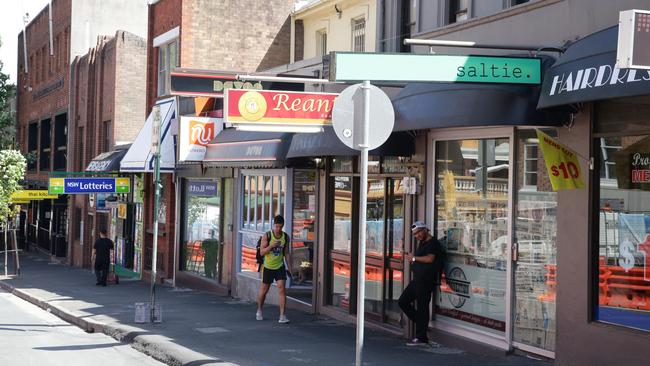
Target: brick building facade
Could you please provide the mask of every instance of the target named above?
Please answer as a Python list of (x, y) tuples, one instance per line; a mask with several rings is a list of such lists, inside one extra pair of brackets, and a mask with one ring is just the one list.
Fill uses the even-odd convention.
[[(52, 0), (50, 15), (49, 6), (42, 9), (18, 36), (17, 111), (17, 141), (21, 151), (30, 155), (24, 184), (27, 189), (47, 189), (48, 177), (52, 174), (61, 174), (79, 167), (68, 164), (71, 150), (69, 145), (70, 64), (76, 56), (86, 53), (95, 39), (102, 34), (114, 34), (117, 29), (123, 29), (142, 36), (146, 36), (146, 2), (126, 0)], [(56, 200), (33, 201), (23, 208), (20, 235), (26, 238), (28, 243), (35, 244), (57, 256), (66, 257), (68, 253), (67, 246), (68, 223), (67, 196), (62, 196)], [(52, 27), (50, 32), (50, 16)], [(24, 51), (26, 45), (27, 58)]]
[[(293, 8), (294, 0), (271, 0), (260, 6), (259, 1), (249, 0), (240, 1), (222, 0), (160, 0), (149, 5), (149, 23), (147, 59), (147, 111), (150, 112), (155, 101), (169, 96), (168, 84), (170, 70), (176, 68), (254, 72), (289, 62), (290, 26), (290, 14)], [(165, 225), (161, 225), (158, 243), (158, 270), (161, 278), (172, 278), (174, 270), (174, 241), (177, 235), (176, 222), (176, 186), (171, 174), (162, 174), (163, 194), (161, 199), (165, 208)], [(151, 267), (153, 195), (152, 174), (145, 174), (145, 237), (144, 268), (148, 271)], [(160, 55), (164, 55), (168, 58), (161, 63)], [(172, 60), (170, 54), (176, 57)]]
[[(112, 37), (99, 37), (97, 46), (84, 56), (78, 57), (71, 64), (71, 94), (70, 113), (73, 117), (70, 124), (70, 149), (73, 153), (68, 158), (69, 170), (82, 172), (93, 158), (104, 152), (112, 151), (116, 146), (127, 144), (133, 141), (145, 121), (145, 86), (146, 44), (145, 39), (124, 31), (119, 31)], [(99, 212), (93, 207), (89, 207), (89, 200), (87, 195), (75, 195), (70, 198), (70, 222), (74, 223), (69, 229), (71, 248), (69, 260), (76, 266), (89, 266), (94, 236), (99, 228), (107, 226), (110, 219), (108, 213)]]

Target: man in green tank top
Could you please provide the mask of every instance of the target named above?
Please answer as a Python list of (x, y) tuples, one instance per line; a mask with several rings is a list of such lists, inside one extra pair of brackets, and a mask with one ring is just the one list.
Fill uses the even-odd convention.
[(256, 315), (256, 320), (263, 320), (262, 308), (267, 294), (274, 280), (278, 289), (280, 313), (278, 323), (288, 323), (289, 321), (285, 314), (286, 294), (285, 284), (287, 276), (287, 269), (285, 266), (285, 260), (291, 274), (291, 260), (288, 248), (290, 241), (289, 235), (283, 231), (284, 219), (281, 215), (274, 216), (273, 226), (273, 230), (264, 234), (261, 239), (260, 250), (260, 255), (264, 258), (264, 262), (262, 266), (262, 282), (257, 300), (258, 304)]

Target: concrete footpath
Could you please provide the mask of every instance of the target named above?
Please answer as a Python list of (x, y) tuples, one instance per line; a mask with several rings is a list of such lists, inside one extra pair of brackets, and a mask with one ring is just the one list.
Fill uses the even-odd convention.
[[(89, 332), (102, 332), (143, 352), (166, 364), (194, 366), (203, 365), (279, 366), (294, 365), (354, 365), (355, 347), (355, 326), (324, 317), (293, 310), (287, 312), (291, 324), (277, 324), (278, 309), (273, 306), (265, 307), (265, 321), (255, 321), (255, 304), (200, 291), (162, 286), (157, 286), (157, 299), (162, 304), (163, 322), (159, 324), (134, 324), (135, 303), (149, 301), (149, 285), (141, 281), (120, 281), (119, 285), (104, 287), (95, 286), (95, 278), (91, 271), (63, 265), (50, 261), (49, 257), (32, 252), (21, 255), (21, 276), (0, 277), (0, 287), (36, 305)], [(449, 335), (434, 332), (432, 345), (422, 347), (407, 347), (404, 340), (393, 335), (365, 328), (364, 365), (482, 365), (549, 365), (553, 363), (522, 355), (507, 355), (502, 351)]]

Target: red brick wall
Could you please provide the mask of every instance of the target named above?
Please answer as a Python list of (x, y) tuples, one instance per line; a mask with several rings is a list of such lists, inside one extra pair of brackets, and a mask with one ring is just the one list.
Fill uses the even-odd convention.
[[(71, 4), (70, 0), (54, 0), (52, 4), (53, 10), (53, 23), (54, 55), (50, 57), (49, 50), (49, 24), (47, 7), (32, 19), (31, 23), (27, 27), (27, 52), (29, 59), (28, 69), (29, 73), (25, 74), (25, 70), (23, 46), (23, 33), (19, 34), (18, 39), (17, 120), (18, 141), (22, 151), (26, 152), (29, 122), (39, 121), (67, 111), (69, 90), (70, 21)], [(38, 180), (46, 182), (51, 166), (41, 167), (37, 167), (38, 171), (31, 171), (26, 174), (28, 180)], [(51, 140), (53, 141), (54, 122), (52, 123)]]

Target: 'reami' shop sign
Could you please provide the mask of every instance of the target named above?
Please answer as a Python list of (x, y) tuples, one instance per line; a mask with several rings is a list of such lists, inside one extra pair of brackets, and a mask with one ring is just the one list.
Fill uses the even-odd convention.
[(301, 125), (318, 126), (331, 125), (331, 114), (334, 102), (338, 94), (328, 93), (282, 92), (271, 91), (237, 90), (230, 89), (226, 91), (225, 113), (225, 122), (236, 124), (259, 124), (282, 125)]

